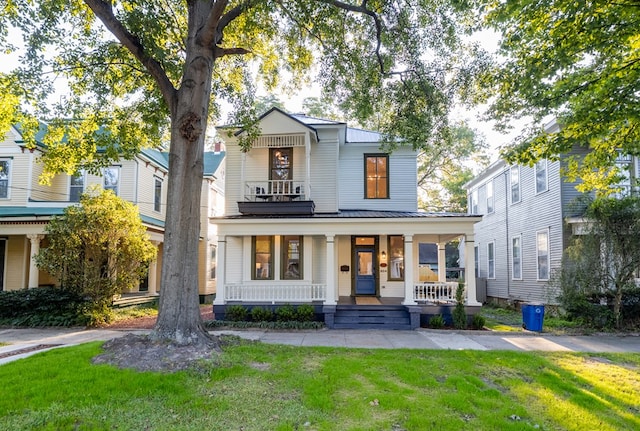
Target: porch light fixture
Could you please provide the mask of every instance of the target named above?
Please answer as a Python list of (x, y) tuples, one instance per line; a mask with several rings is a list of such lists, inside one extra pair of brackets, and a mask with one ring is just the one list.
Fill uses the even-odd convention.
[(381, 253), (381, 261), (386, 261), (386, 253), (387, 252), (383, 251)]

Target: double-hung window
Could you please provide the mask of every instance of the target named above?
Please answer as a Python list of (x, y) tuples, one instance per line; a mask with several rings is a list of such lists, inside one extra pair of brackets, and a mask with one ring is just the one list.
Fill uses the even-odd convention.
[(119, 193), (120, 167), (108, 167), (103, 170), (103, 188), (106, 190), (111, 190), (116, 195), (120, 194)]
[(474, 189), (471, 193), (470, 198), (470, 214), (478, 214), (478, 189)]
[(253, 265), (252, 280), (273, 280), (274, 248), (274, 236), (254, 236), (252, 239), (252, 249)]
[(535, 173), (536, 189), (536, 193), (541, 193), (548, 190), (547, 160), (539, 160), (535, 165)]
[(404, 238), (400, 235), (391, 235), (387, 238), (389, 242), (388, 246), (389, 266), (389, 280), (398, 281), (404, 281)]
[(159, 212), (161, 212), (162, 189), (162, 181), (159, 177), (154, 177), (154, 211)]
[(84, 192), (85, 180), (85, 172), (81, 171), (76, 175), (70, 176), (69, 199), (70, 202), (79, 202), (81, 196)]
[(286, 280), (298, 280), (302, 279), (302, 246), (303, 236), (286, 235), (281, 237), (282, 260), (281, 269), (281, 279)]
[(494, 211), (494, 195), (493, 184), (493, 180), (490, 180), (486, 185), (486, 199), (487, 213), (493, 213)]
[(11, 172), (11, 159), (6, 158), (4, 159), (0, 159), (0, 199), (8, 199), (9, 197), (10, 176)]
[(209, 279), (214, 280), (216, 279), (217, 261), (217, 245), (211, 243), (210, 248), (210, 252), (209, 273)]
[(511, 199), (511, 203), (514, 204), (520, 202), (521, 198), (520, 183), (520, 166), (514, 166), (510, 168), (510, 181)]
[(549, 230), (541, 230), (536, 233), (537, 237), (536, 245), (537, 253), (537, 276), (538, 280), (549, 280)]
[(516, 236), (512, 238), (512, 277), (514, 280), (518, 280), (522, 279), (522, 257), (521, 236)]
[(385, 199), (389, 197), (389, 188), (388, 165), (389, 157), (385, 154), (372, 154), (368, 155), (365, 155), (365, 199)]
[(495, 278), (495, 242), (491, 242), (487, 244), (487, 278), (491, 279)]

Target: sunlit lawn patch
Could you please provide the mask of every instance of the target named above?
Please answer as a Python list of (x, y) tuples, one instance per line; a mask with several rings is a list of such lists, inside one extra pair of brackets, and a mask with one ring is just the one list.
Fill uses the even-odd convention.
[(304, 348), (246, 343), (227, 347), (206, 373), (184, 372), (174, 374), (140, 373), (90, 364), (90, 358), (100, 351), (98, 342), (46, 352), (23, 360), (0, 366), (0, 429), (157, 430), (448, 430), (491, 430), (562, 429), (589, 430), (640, 429), (640, 359), (636, 355), (549, 353)]

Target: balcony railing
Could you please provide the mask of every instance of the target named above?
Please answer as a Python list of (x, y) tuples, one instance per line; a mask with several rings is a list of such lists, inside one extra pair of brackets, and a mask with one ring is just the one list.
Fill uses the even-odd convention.
[(253, 284), (227, 284), (225, 287), (225, 301), (232, 301), (255, 302), (268, 302), (272, 303), (279, 302), (300, 302), (323, 301), (326, 299), (326, 284), (283, 284), (271, 285), (263, 284), (259, 285)]
[[(444, 303), (456, 302), (456, 291), (458, 286), (458, 282), (422, 282), (414, 284), (414, 300), (417, 302), (446, 302)], [(463, 296), (466, 300), (466, 287)]]
[(269, 181), (249, 182), (245, 183), (245, 200), (257, 202), (262, 201), (280, 201), (305, 200), (305, 181), (283, 180), (267, 180)]

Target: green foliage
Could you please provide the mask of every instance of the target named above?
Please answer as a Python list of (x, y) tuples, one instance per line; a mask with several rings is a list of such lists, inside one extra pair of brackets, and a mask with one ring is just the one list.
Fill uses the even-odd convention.
[(225, 318), (230, 321), (247, 321), (248, 311), (244, 306), (240, 305), (231, 305), (226, 308), (225, 313)]
[(304, 322), (313, 321), (315, 317), (315, 311), (313, 306), (309, 304), (301, 304), (296, 309), (295, 316), (295, 320), (300, 322)]
[[(554, 282), (560, 290), (559, 300), (570, 316), (596, 327), (605, 327), (613, 323), (619, 328), (622, 324), (625, 316), (623, 312), (624, 292), (634, 286), (635, 271), (640, 265), (640, 199), (631, 197), (621, 199), (599, 198), (589, 203), (585, 213), (586, 226), (584, 234), (574, 237), (570, 246), (566, 249), (561, 269)], [(609, 308), (599, 304), (609, 305)]]
[(429, 319), (429, 326), (434, 329), (442, 329), (445, 325), (445, 321), (444, 317), (440, 314), (433, 316)]
[(480, 330), (484, 328), (485, 327), (486, 321), (484, 317), (483, 316), (479, 314), (475, 314), (473, 317), (471, 325), (473, 329)]
[(452, 313), (453, 321), (454, 328), (459, 329), (465, 329), (467, 326), (467, 318), (464, 303), (464, 284), (461, 282), (459, 282), (456, 291), (456, 304)]
[(149, 262), (156, 257), (156, 249), (150, 241), (138, 214), (138, 210), (136, 206), (116, 196), (110, 191), (90, 191), (82, 196), (80, 205), (66, 207), (63, 216), (53, 218), (46, 228), (48, 245), (42, 249), (36, 259), (39, 268), (55, 276), (63, 288), (87, 299), (94, 306), (97, 313), (102, 313), (110, 306), (114, 295), (136, 286), (140, 279), (146, 274)]
[(254, 307), (251, 311), (251, 320), (255, 322), (266, 322), (274, 320), (274, 313), (269, 309), (261, 307)]
[(294, 308), (291, 304), (285, 304), (285, 305), (278, 307), (275, 312), (277, 321), (281, 322), (292, 321), (296, 321), (296, 312)]
[(538, 159), (556, 159), (560, 154), (569, 152), (574, 146), (588, 146), (590, 153), (583, 160), (575, 159), (568, 164), (568, 177), (582, 179), (579, 190), (586, 191), (595, 189), (604, 194), (613, 192), (612, 185), (620, 182), (622, 171), (614, 164), (619, 150), (628, 155), (637, 155), (640, 138), (640, 105), (637, 100), (637, 91), (640, 78), (640, 50), (638, 44), (640, 21), (637, 2), (633, 0), (578, 2), (571, 0), (523, 0), (498, 2), (487, 0), (479, 2), (488, 7), (488, 24), (502, 34), (500, 53), (504, 59), (491, 73), (485, 86), (488, 94), (498, 94), (492, 106), (492, 113), (506, 128), (512, 120), (529, 116), (536, 125), (549, 115), (556, 116), (561, 128), (557, 133), (547, 134), (534, 125), (523, 133), (523, 139), (505, 153), (508, 161), (532, 165)]
[(301, 322), (297, 321), (242, 321), (220, 320), (212, 320), (204, 322), (205, 327), (212, 329), (217, 328), (236, 328), (240, 329), (249, 328), (271, 329), (292, 330), (304, 330), (321, 329), (325, 328), (324, 322), (312, 321)]
[(0, 291), (0, 324), (16, 326), (28, 326), (32, 327), (43, 326), (84, 326), (93, 323), (93, 317), (86, 301), (74, 292), (51, 287), (45, 287), (34, 289), (25, 289), (13, 291)]

